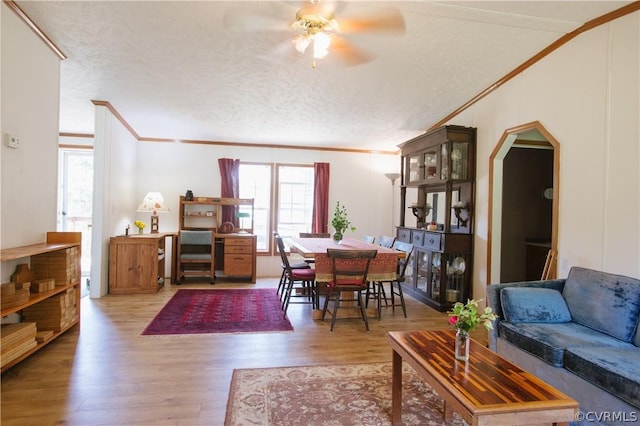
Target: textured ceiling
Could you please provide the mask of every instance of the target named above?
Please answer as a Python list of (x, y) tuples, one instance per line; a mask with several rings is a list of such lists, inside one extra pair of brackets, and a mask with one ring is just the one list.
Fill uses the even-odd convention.
[(554, 41), (592, 19), (630, 3), (613, 1), (472, 1), (452, 2), (356, 1), (339, 4), (336, 14), (337, 20), (364, 17), (393, 8), (401, 11), (407, 29), (401, 34), (345, 33), (346, 40), (375, 57), (370, 63), (347, 67), (337, 54), (330, 54), (313, 69), (310, 53), (299, 55), (288, 41), (295, 35), (289, 26), (303, 2), (237, 1), (103, 1), (16, 1), (19, 6), (68, 57), (61, 64), (61, 93), (60, 132), (94, 133), (94, 108), (91, 100), (109, 101), (141, 137), (369, 149), (396, 150), (396, 145), (419, 134)]

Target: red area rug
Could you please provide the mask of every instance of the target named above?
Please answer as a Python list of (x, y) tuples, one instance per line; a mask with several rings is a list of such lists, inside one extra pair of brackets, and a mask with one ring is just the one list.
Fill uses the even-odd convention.
[(217, 333), (254, 333), (263, 332), (294, 331), (289, 319), (283, 317), (280, 300), (275, 289), (224, 289), (220, 290), (186, 289), (179, 289), (141, 334), (146, 335), (200, 334)]

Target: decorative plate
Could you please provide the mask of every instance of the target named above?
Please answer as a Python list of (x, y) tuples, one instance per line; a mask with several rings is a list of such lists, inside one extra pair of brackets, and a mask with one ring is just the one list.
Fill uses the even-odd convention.
[(459, 275), (463, 274), (465, 272), (466, 268), (466, 264), (463, 258), (461, 257), (456, 257), (453, 262), (453, 268), (455, 273)]

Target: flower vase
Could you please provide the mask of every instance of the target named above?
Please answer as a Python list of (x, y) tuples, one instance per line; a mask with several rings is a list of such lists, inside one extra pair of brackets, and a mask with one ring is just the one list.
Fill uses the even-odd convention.
[(332, 236), (334, 243), (338, 244), (342, 244), (341, 243), (343, 239), (343, 233), (339, 231), (336, 231)]
[(468, 332), (464, 330), (458, 329), (455, 336), (455, 359), (462, 361), (468, 361), (469, 357), (470, 338)]
[(138, 228), (138, 234), (143, 234), (143, 228)]

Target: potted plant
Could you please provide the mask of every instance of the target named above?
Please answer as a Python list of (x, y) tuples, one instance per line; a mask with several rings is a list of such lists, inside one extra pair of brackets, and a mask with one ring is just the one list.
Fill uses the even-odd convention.
[(353, 233), (356, 229), (351, 223), (348, 218), (346, 208), (338, 201), (335, 209), (333, 218), (331, 223), (335, 231), (333, 235), (334, 241), (339, 244), (342, 240), (344, 238), (344, 234), (347, 229), (350, 229)]
[(452, 310), (448, 312), (449, 320), (449, 324), (453, 326), (456, 330), (455, 345), (455, 358), (463, 361), (467, 361), (469, 356), (469, 332), (473, 330), (481, 323), (487, 330), (493, 329), (493, 322), (497, 317), (493, 312), (491, 307), (485, 307), (481, 314), (478, 313), (478, 301), (474, 300), (468, 300), (466, 305), (461, 302), (456, 302), (453, 306)]

